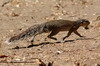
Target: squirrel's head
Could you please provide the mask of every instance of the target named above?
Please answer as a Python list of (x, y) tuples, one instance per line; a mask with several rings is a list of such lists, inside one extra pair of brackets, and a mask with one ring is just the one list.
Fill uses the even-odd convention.
[(90, 23), (88, 20), (84, 19), (80, 19), (77, 21), (80, 25), (81, 26), (82, 26), (86, 29), (90, 29), (88, 27)]

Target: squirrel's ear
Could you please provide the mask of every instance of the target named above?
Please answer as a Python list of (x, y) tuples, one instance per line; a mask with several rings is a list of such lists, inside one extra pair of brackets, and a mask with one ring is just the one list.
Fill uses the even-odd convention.
[(83, 21), (83, 19), (81, 19), (77, 20), (78, 23), (82, 23)]

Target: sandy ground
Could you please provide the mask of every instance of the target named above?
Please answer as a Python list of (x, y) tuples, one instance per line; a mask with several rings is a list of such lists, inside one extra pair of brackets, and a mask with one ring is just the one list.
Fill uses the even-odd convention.
[[(36, 59), (37, 58), (41, 59), (41, 60), (47, 64), (49, 62), (54, 62), (53, 65), (54, 66), (96, 66), (98, 65), (96, 64), (100, 64), (100, 31), (99, 27), (94, 27), (99, 24), (100, 24), (100, 0), (0, 0), (0, 55), (6, 55), (9, 57), (5, 58), (0, 58), (0, 61), (29, 61), (27, 62), (35, 61), (32, 63), (0, 63), (0, 66), (38, 66), (38, 63)], [(77, 31), (83, 35), (87, 37), (85, 38), (81, 38), (73, 34), (68, 38), (67, 37), (66, 42), (62, 43), (60, 43), (56, 41), (49, 39), (46, 40), (48, 41), (44, 41), (44, 40), (48, 34), (42, 34), (37, 36), (34, 43), (37, 45), (29, 48), (24, 48), (25, 47), (29, 45), (30, 45), (28, 39), (23, 40), (14, 42), (13, 43), (9, 45), (5, 43), (6, 40), (11, 37), (15, 35), (20, 33), (29, 27), (33, 25), (42, 23), (50, 20), (61, 19), (72, 20), (76, 20), (80, 18), (85, 19), (87, 19), (91, 22), (90, 29), (88, 30), (83, 29), (82, 27)], [(59, 41), (68, 33), (66, 32), (60, 32), (59, 34), (55, 36), (56, 38), (57, 36), (58, 40)], [(21, 47), (23, 48), (18, 49), (11, 49), (17, 46)]]

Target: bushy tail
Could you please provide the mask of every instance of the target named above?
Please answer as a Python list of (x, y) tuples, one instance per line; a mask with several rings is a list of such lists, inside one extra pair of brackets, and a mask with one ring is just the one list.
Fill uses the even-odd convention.
[(22, 39), (26, 37), (28, 37), (34, 35), (34, 36), (38, 34), (43, 32), (44, 26), (42, 25), (38, 25), (40, 24), (32, 26), (18, 35), (14, 36), (9, 39), (9, 43), (10, 42), (17, 40)]

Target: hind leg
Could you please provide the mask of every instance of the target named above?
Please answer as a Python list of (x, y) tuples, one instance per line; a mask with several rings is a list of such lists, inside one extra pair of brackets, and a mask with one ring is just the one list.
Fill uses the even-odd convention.
[(59, 33), (59, 31), (57, 31), (53, 30), (48, 36), (48, 38), (55, 40), (57, 40), (57, 38), (51, 37)]

